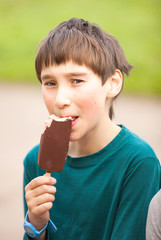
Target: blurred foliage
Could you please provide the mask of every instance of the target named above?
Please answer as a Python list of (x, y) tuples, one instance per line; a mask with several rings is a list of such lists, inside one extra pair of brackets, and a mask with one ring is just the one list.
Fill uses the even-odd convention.
[(131, 72), (131, 76), (126, 80), (124, 85), (125, 91), (130, 92), (144, 93), (161, 95), (161, 69), (160, 65), (161, 49), (160, 45), (161, 41), (161, 0), (137, 0), (133, 1), (125, 0), (99, 0), (101, 1), (91, 0), (86, 1), (84, 0), (23, 0), (0, 0), (0, 81), (19, 82), (37, 82), (34, 69), (34, 60), (36, 48), (41, 39), (45, 37), (51, 29), (61, 22), (72, 17), (79, 17), (96, 23), (101, 26), (104, 30), (114, 35), (119, 41), (124, 50), (126, 56), (130, 63), (135, 66), (134, 70)]

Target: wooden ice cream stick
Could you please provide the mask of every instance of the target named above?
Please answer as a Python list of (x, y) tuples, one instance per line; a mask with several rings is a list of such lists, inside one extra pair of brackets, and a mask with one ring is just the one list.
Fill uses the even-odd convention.
[(51, 175), (51, 172), (49, 172), (47, 171), (45, 175), (48, 177), (52, 176)]

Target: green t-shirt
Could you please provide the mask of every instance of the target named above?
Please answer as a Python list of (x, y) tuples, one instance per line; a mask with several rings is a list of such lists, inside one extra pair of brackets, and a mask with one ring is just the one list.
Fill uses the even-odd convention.
[[(73, 158), (68, 156), (62, 173), (51, 173), (57, 180), (56, 186), (57, 190), (53, 207), (50, 211), (50, 217), (57, 227), (58, 231), (54, 233), (48, 227), (48, 239), (52, 240), (131, 240), (145, 240), (145, 230), (146, 220), (149, 202), (160, 187), (160, 164), (152, 148), (143, 140), (123, 126), (120, 132), (105, 148), (91, 155), (78, 158)], [(29, 152), (24, 161), (24, 187), (34, 178), (46, 172), (40, 169), (37, 163), (39, 144)], [(25, 214), (27, 210), (27, 206), (24, 197)], [(27, 239), (26, 234), (24, 239)]]

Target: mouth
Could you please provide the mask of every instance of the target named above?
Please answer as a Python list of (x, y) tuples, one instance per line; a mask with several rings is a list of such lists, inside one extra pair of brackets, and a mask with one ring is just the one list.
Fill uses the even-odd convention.
[(79, 117), (78, 116), (74, 116), (69, 115), (65, 116), (62, 116), (56, 117), (60, 119), (60, 121), (64, 119), (71, 119), (72, 121), (72, 127), (76, 124)]
[(69, 115), (67, 116), (63, 117), (65, 116), (61, 117), (58, 118), (62, 119), (72, 119), (70, 120), (74, 121), (79, 117), (77, 116), (73, 116)]
[(79, 117), (77, 115), (76, 117), (72, 117), (72, 127), (74, 127), (77, 122)]
[(79, 117), (77, 116), (75, 117), (71, 117), (72, 119), (72, 121), (74, 121)]

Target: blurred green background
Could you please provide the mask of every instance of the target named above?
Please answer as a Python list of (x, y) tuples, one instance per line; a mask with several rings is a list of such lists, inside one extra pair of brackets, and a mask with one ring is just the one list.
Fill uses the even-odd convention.
[(97, 23), (106, 31), (114, 35), (119, 41), (124, 50), (126, 56), (130, 63), (136, 67), (132, 70), (131, 75), (125, 82), (124, 91), (130, 93), (137, 93), (161, 96), (161, 45), (161, 0), (137, 0), (133, 1), (127, 0), (85, 0), (26, 0), (0, 0), (0, 81), (12, 83), (16, 82), (27, 83), (38, 83), (34, 69), (34, 59), (37, 46), (41, 39), (45, 37), (51, 29), (61, 22), (72, 17), (78, 17)]

